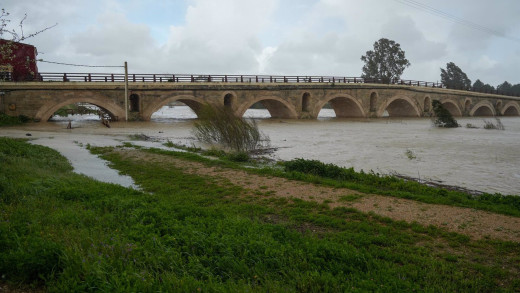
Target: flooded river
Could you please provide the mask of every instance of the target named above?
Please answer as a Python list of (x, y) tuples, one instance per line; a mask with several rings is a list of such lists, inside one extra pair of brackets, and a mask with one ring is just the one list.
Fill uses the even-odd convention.
[[(399, 119), (391, 118), (369, 119), (335, 119), (333, 110), (323, 109), (318, 120), (298, 120), (258, 119), (259, 128), (271, 139), (271, 146), (278, 149), (271, 155), (276, 159), (288, 160), (295, 158), (314, 159), (356, 169), (386, 174), (396, 173), (408, 176), (491, 193), (520, 194), (520, 117), (501, 117), (505, 130), (483, 130), (484, 120), (495, 122), (494, 118), (459, 118), (458, 123), (464, 126), (456, 129), (441, 129), (433, 127), (430, 119)], [(0, 135), (23, 137), (29, 132), (34, 142), (56, 148), (69, 158), (78, 171), (93, 177), (92, 173), (104, 174), (102, 170), (87, 171), (95, 167), (89, 166), (92, 159), (82, 145), (116, 145), (129, 140), (129, 135), (142, 134), (154, 138), (160, 142), (133, 141), (133, 143), (148, 146), (159, 146), (167, 140), (186, 145), (197, 145), (191, 133), (195, 116), (187, 106), (165, 107), (153, 114), (151, 122), (113, 122), (109, 128), (104, 127), (95, 116), (56, 118), (54, 122), (30, 124), (14, 128), (10, 127), (0, 129)], [(255, 110), (249, 109), (245, 116), (260, 118), (269, 118), (268, 110)], [(66, 129), (68, 121), (72, 121), (73, 130)], [(480, 128), (465, 128), (469, 123)], [(132, 182), (125, 182), (124, 186), (132, 186)]]

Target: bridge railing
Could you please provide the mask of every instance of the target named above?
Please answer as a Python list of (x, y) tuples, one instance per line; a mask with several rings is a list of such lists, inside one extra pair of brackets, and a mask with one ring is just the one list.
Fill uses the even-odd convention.
[[(364, 83), (387, 84), (380, 79), (373, 79), (358, 77), (326, 76), (293, 76), (271, 75), (207, 75), (177, 74), (128, 74), (129, 82), (174, 82), (191, 83), (202, 82), (244, 83)], [(124, 82), (124, 74), (118, 73), (39, 73), (39, 81), (86, 82)], [(391, 84), (436, 88), (447, 88), (442, 83), (400, 79), (391, 82)], [(469, 90), (469, 91), (520, 97), (519, 93), (502, 92), (497, 90), (491, 91), (481, 91)]]
[[(255, 75), (198, 75), (176, 74), (128, 74), (129, 82), (203, 82), (252, 83), (384, 83), (378, 79), (368, 79), (360, 77), (326, 76), (309, 76)], [(98, 82), (124, 82), (124, 74), (116, 73), (112, 74), (102, 73), (40, 73), (39, 76), (40, 81), (55, 81)], [(412, 86), (435, 87), (443, 87), (441, 83), (410, 80), (399, 80), (393, 83)]]

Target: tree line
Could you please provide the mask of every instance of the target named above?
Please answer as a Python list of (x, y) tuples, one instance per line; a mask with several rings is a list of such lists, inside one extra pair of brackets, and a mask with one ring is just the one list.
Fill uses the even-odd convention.
[[(399, 43), (385, 38), (382, 38), (373, 44), (374, 49), (366, 52), (366, 55), (361, 56), (361, 60), (365, 62), (362, 71), (362, 77), (366, 79), (378, 80), (383, 83), (396, 83), (400, 78), (405, 69), (411, 65), (405, 56), (405, 51), (402, 50)], [(520, 83), (514, 85), (506, 81), (496, 87), (483, 82), (479, 78), (471, 85), (471, 81), (463, 71), (454, 62), (448, 62), (445, 69), (441, 67), (441, 81), (446, 88), (453, 89), (469, 90), (479, 92), (496, 93), (512, 95), (520, 95)]]

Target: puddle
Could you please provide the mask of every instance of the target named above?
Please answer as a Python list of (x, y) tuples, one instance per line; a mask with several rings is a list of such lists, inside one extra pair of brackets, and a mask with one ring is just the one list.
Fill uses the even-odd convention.
[(40, 138), (35, 140), (30, 141), (31, 143), (49, 147), (55, 149), (68, 159), (74, 169), (74, 172), (85, 175), (99, 181), (117, 184), (127, 187), (137, 189), (141, 189), (134, 182), (130, 176), (119, 174), (117, 170), (112, 169), (108, 166), (108, 162), (90, 153), (85, 147), (74, 141), (69, 141), (57, 140), (53, 138)]

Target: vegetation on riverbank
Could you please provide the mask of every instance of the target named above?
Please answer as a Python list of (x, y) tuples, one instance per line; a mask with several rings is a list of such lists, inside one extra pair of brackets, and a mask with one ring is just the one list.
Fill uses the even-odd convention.
[(450, 112), (446, 109), (444, 107), (441, 102), (437, 100), (433, 100), (432, 103), (432, 107), (436, 119), (432, 121), (434, 122), (433, 123), (436, 127), (453, 128), (459, 127), (459, 125)]
[(0, 111), (0, 127), (2, 126), (6, 126), (19, 125), (30, 121), (31, 120), (27, 117), (23, 115), (15, 116), (10, 116), (4, 113), (1, 113)]
[[(395, 176), (379, 174), (372, 172), (367, 173), (363, 171), (357, 172), (352, 168), (344, 168), (331, 164), (327, 164), (314, 160), (296, 159), (285, 162), (279, 162), (273, 166), (269, 166), (262, 163), (255, 165), (254, 161), (247, 160), (250, 165), (237, 164), (246, 160), (238, 160), (233, 156), (222, 151), (194, 149), (168, 144), (172, 147), (183, 148), (189, 152), (178, 152), (155, 149), (145, 149), (143, 151), (168, 155), (199, 162), (212, 166), (216, 165), (231, 168), (240, 169), (251, 173), (275, 176), (340, 188), (347, 188), (366, 193), (371, 193), (391, 196), (419, 201), (427, 203), (448, 205), (471, 208), (520, 217), (520, 195), (513, 195), (491, 194), (486, 193), (475, 195), (455, 190), (431, 186), (414, 181), (402, 179)], [(212, 160), (198, 155), (191, 152), (197, 152), (206, 156), (216, 156), (220, 160)]]
[(218, 146), (234, 152), (243, 153), (248, 152), (267, 147), (269, 144), (269, 138), (260, 132), (256, 123), (254, 120), (247, 120), (241, 117), (237, 117), (233, 111), (227, 107), (211, 107), (207, 105), (202, 108), (199, 114), (199, 121), (194, 124), (193, 134), (201, 142)]
[[(85, 291), (147, 291), (202, 292), (243, 291), (263, 292), (382, 291), (448, 291), (452, 292), (513, 291), (520, 289), (518, 276), (520, 244), (491, 240), (474, 241), (463, 235), (445, 232), (441, 229), (396, 221), (346, 208), (331, 209), (325, 204), (293, 199), (274, 198), (230, 184), (222, 184), (210, 177), (185, 173), (181, 168), (166, 163), (124, 159), (110, 148), (92, 148), (123, 173), (131, 175), (143, 191), (138, 191), (100, 182), (72, 173), (67, 160), (53, 150), (12, 139), (0, 138), (0, 268), (1, 281), (15, 287), (21, 284), (54, 292)], [(184, 159), (198, 157), (193, 154), (182, 154)], [(229, 167), (237, 163), (227, 161)]]

